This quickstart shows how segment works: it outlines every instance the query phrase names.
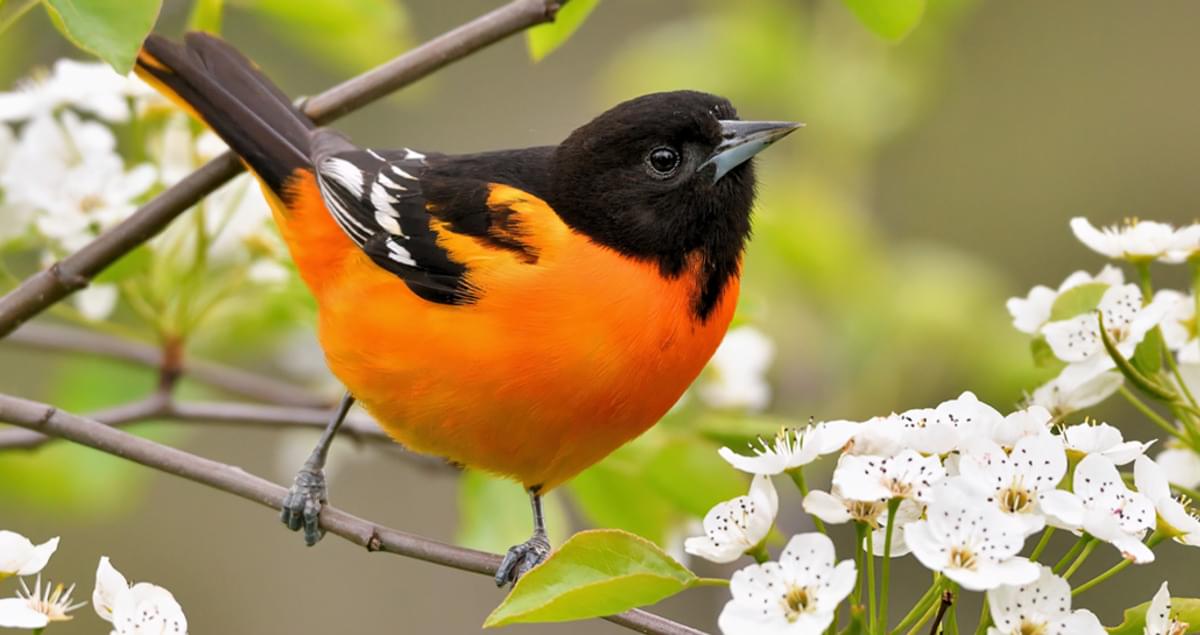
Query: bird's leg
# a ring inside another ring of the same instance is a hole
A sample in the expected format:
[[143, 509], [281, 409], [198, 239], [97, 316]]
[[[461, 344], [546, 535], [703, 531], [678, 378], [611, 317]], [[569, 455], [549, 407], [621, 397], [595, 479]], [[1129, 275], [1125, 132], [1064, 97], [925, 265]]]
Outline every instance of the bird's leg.
[[319, 516], [322, 506], [328, 502], [326, 482], [323, 470], [330, 446], [336, 433], [356, 399], [347, 391], [312, 452], [296, 475], [293, 484], [283, 502], [281, 520], [293, 532], [303, 528], [305, 541], [308, 546], [314, 545], [324, 536], [324, 530], [319, 527]]
[[524, 543], [511, 547], [508, 551], [496, 572], [495, 579], [497, 586], [503, 586], [511, 582], [515, 584], [519, 578], [546, 559], [550, 551], [550, 546], [545, 529], [540, 490], [540, 485], [529, 489], [533, 517], [533, 532], [531, 537]]

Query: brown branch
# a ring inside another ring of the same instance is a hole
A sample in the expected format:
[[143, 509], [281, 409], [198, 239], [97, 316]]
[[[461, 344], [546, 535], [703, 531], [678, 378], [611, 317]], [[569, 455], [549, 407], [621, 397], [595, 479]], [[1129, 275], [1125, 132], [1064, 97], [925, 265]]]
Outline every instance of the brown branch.
[[[330, 410], [222, 402], [177, 402], [165, 393], [157, 392], [144, 399], [90, 414], [90, 418], [110, 426], [119, 427], [148, 420], [165, 419], [176, 421], [271, 428], [309, 428], [320, 430], [327, 426]], [[398, 446], [367, 416], [353, 411], [344, 422], [339, 434], [361, 441], [379, 441]], [[0, 430], [0, 449], [33, 449], [54, 438], [26, 430]]]
[[[280, 509], [287, 489], [236, 467], [214, 461], [128, 434], [97, 421], [67, 413], [49, 405], [6, 395], [0, 395], [0, 420], [40, 433], [70, 440], [113, 455], [241, 497], [272, 509]], [[501, 560], [498, 555], [454, 546], [378, 525], [327, 505], [321, 512], [321, 525], [326, 531], [372, 551], [384, 551], [456, 569], [492, 576]], [[700, 631], [641, 610], [634, 610], [603, 618], [641, 633], [663, 635], [704, 635]]]
[[[3, 341], [26, 347], [59, 352], [84, 353], [157, 369], [162, 369], [165, 355], [160, 347], [78, 328], [29, 322], [17, 330]], [[189, 378], [229, 393], [269, 403], [308, 408], [332, 408], [334, 404], [330, 400], [315, 396], [311, 391], [248, 371], [215, 362], [185, 358], [178, 371]]]
[[954, 602], [954, 593], [949, 590], [945, 590], [941, 597], [940, 604], [930, 630], [930, 635], [937, 635], [940, 627], [947, 611]]
[[[0, 299], [0, 338], [8, 335], [21, 324], [73, 292], [86, 286], [93, 277], [127, 253], [160, 232], [175, 218], [239, 172], [242, 167], [228, 151], [197, 170], [141, 207], [133, 215], [80, 250], [27, 279]], [[489, 45], [534, 25], [552, 20], [563, 0], [513, 0], [507, 4], [432, 40], [374, 69], [340, 84], [308, 100], [304, 112], [320, 124], [335, 119]]]

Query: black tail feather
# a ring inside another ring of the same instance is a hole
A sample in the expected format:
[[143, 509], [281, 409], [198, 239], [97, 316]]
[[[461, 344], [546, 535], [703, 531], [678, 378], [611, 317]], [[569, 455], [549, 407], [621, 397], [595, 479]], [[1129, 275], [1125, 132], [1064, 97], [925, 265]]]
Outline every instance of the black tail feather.
[[182, 45], [153, 34], [146, 40], [137, 62], [137, 72], [172, 98], [188, 107], [221, 137], [268, 186], [278, 193], [294, 170], [310, 164], [309, 133], [315, 125], [293, 105], [284, 94], [247, 59], [221, 39], [202, 33], [188, 33]]

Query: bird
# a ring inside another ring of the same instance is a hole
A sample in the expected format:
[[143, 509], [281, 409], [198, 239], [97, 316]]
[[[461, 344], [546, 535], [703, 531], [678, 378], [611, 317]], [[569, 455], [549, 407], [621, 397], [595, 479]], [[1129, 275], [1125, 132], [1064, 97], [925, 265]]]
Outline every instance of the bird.
[[463, 154], [359, 146], [334, 130], [318, 126], [247, 58], [217, 36], [192, 31], [176, 42], [154, 33], [145, 40], [135, 63], [138, 75], [212, 129], [256, 177], [299, 275], [317, 302], [317, 335], [329, 369], [347, 390], [313, 452], [300, 470], [282, 506], [282, 521], [313, 546], [323, 535], [318, 515], [328, 499], [323, 469], [329, 445], [351, 405], [359, 403], [393, 439], [408, 449], [518, 481], [529, 493], [534, 527], [529, 540], [508, 550], [496, 574], [497, 586], [512, 583], [549, 556], [550, 548], [541, 507], [542, 496], [653, 426], [679, 400], [720, 344], [735, 312], [755, 196], [754, 155], [803, 125], [791, 121], [743, 121], [727, 98], [690, 90], [652, 93], [624, 101], [576, 129], [556, 145]]

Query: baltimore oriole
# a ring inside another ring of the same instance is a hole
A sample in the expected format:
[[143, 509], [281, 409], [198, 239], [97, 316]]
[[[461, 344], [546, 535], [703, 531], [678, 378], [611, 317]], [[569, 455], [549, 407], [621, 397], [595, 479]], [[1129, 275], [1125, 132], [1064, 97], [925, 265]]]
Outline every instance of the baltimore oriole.
[[651, 427], [676, 402], [718, 347], [734, 312], [756, 183], [750, 157], [800, 126], [796, 123], [740, 121], [728, 100], [692, 90], [651, 94], [619, 104], [552, 146], [459, 155], [359, 148], [335, 132], [317, 127], [249, 61], [218, 38], [193, 32], [180, 45], [152, 35], [137, 59], [138, 74], [211, 127], [256, 175], [301, 276], [318, 301], [318, 336], [331, 370], [348, 392], [284, 504], [283, 519], [293, 530], [303, 527], [309, 545], [320, 539], [319, 510], [326, 499], [322, 467], [329, 442], [353, 401], [358, 400], [394, 439], [413, 450], [516, 479], [530, 491], [534, 515], [534, 536], [508, 552], [496, 583], [514, 580], [546, 557], [548, 550], [539, 497]]

